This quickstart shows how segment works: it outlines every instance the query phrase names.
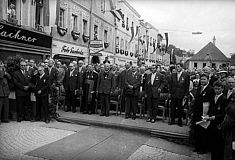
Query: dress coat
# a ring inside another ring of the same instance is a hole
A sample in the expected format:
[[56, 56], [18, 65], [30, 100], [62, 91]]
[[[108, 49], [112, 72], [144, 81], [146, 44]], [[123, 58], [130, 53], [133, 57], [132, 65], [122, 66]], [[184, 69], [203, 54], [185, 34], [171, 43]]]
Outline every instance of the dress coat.
[[151, 78], [153, 73], [152, 73], [148, 75], [147, 76], [145, 86], [145, 92], [147, 95], [148, 96], [155, 98], [159, 98], [160, 96], [160, 94], [158, 90], [160, 87], [161, 91], [164, 87], [165, 82], [164, 77], [164, 75], [160, 73], [156, 73], [153, 84], [151, 84]]
[[169, 84], [169, 89], [171, 96], [171, 98], [174, 98], [183, 99], [184, 96], [188, 96], [189, 94], [189, 90], [190, 78], [188, 73], [186, 72], [182, 72], [181, 76], [180, 77], [178, 81], [177, 74], [178, 73], [172, 73], [170, 77]]
[[70, 70], [66, 71], [65, 76], [63, 82], [64, 87], [65, 91], [74, 91], [80, 88], [81, 86], [81, 84], [80, 79], [81, 81], [80, 72], [79, 74], [78, 70], [75, 69], [70, 77], [70, 72], [71, 72]]
[[224, 140], [225, 143], [224, 148], [224, 160], [234, 160], [235, 158], [235, 149], [232, 149], [232, 143], [235, 143], [235, 100], [231, 100], [227, 107], [225, 111], [226, 113], [224, 120], [222, 124], [222, 133]]
[[105, 72], [106, 71], [101, 71], [99, 74], [97, 83], [97, 87], [98, 93], [109, 94], [114, 91], [115, 84], [114, 80], [115, 81], [114, 75], [111, 71]]
[[[127, 72], [125, 80], [125, 89], [124, 93], [126, 94], [130, 94], [135, 96], [139, 96], [141, 81], [141, 75], [137, 72], [136, 71], [133, 75], [133, 72], [129, 71], [131, 72]], [[129, 85], [132, 85], [133, 87], [133, 89], [131, 89], [127, 86]]]
[[14, 72], [13, 77], [13, 79], [15, 87], [15, 92], [16, 96], [28, 96], [30, 95], [30, 91], [29, 90], [25, 91], [27, 90], [24, 90], [24, 86], [30, 86], [31, 84], [30, 85], [31, 79], [31, 74], [30, 76], [29, 72], [25, 71], [25, 75], [23, 74], [21, 70], [17, 70], [19, 71]]
[[[49, 76], [45, 74], [44, 74], [42, 78], [40, 78], [39, 74], [36, 78], [35, 92], [35, 96], [43, 97], [44, 96], [48, 96], [49, 92]], [[41, 94], [38, 94], [38, 91], [41, 90]]]

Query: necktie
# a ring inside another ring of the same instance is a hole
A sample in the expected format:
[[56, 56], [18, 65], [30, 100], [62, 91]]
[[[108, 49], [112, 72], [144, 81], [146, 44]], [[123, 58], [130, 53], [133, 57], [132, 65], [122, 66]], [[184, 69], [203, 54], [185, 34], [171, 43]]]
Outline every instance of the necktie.
[[215, 95], [215, 99], [214, 97], [215, 103], [216, 103], [218, 99], [218, 95]]

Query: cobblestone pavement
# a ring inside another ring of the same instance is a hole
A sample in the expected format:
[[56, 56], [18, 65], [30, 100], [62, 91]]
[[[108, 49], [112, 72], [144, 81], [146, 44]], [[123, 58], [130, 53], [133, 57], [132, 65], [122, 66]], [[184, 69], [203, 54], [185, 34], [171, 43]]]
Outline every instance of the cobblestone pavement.
[[42, 127], [40, 126], [46, 123], [42, 122], [34, 122], [34, 123], [23, 121], [20, 123], [14, 122], [6, 123], [2, 123], [0, 126], [0, 159], [3, 160], [41, 160], [44, 158], [37, 157], [33, 157], [25, 155], [24, 154], [37, 148], [50, 143], [54, 142], [72, 134], [76, 133], [72, 131], [70, 131], [51, 128]]
[[207, 156], [205, 156], [197, 155], [197, 154], [190, 156], [182, 155], [170, 152], [167, 151], [159, 148], [151, 147], [146, 145], [142, 145], [139, 149], [128, 158], [128, 160], [208, 160], [211, 158]]

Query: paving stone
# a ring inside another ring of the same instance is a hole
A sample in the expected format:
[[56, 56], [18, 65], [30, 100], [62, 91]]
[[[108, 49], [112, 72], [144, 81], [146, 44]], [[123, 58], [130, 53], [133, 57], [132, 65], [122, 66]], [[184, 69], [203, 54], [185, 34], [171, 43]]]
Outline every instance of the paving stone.
[[19, 160], [17, 159], [26, 160], [43, 160], [43, 158], [30, 156], [24, 154], [26, 153], [40, 147], [50, 143], [54, 142], [70, 135], [74, 134], [76, 132], [50, 128], [42, 127], [40, 126], [44, 124], [44, 122], [35, 122], [33, 123], [25, 121], [20, 122], [22, 123], [14, 122], [6, 123], [2, 123], [0, 126], [0, 159], [3, 160]]
[[207, 156], [209, 155], [204, 155], [198, 156], [197, 154], [190, 156], [183, 155], [175, 153], [170, 152], [162, 149], [160, 148], [151, 147], [146, 145], [142, 145], [139, 149], [128, 158], [128, 160], [177, 160], [208, 160], [211, 158]]

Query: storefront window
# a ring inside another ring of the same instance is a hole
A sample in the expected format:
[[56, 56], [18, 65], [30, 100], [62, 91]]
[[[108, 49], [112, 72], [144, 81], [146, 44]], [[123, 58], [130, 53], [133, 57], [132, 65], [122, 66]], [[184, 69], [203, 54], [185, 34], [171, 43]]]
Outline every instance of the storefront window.
[[116, 40], [116, 48], [119, 48], [119, 37], [117, 35]]
[[121, 39], [120, 48], [120, 49], [124, 49], [124, 39]]
[[8, 18], [11, 18], [16, 19], [16, 0], [8, 0], [8, 9], [7, 10]]
[[94, 40], [98, 40], [98, 26], [96, 25], [94, 25]]
[[128, 49], [128, 43], [126, 39], [125, 41], [125, 51], [129, 50]]
[[104, 42], [107, 42], [108, 32], [107, 30], [104, 30]]
[[72, 25], [72, 30], [74, 31], [78, 31], [77, 18], [77, 16], [76, 15], [72, 15], [73, 22]]
[[41, 30], [41, 27], [42, 15], [43, 1], [41, 0], [36, 0], [36, 5], [35, 20], [35, 27], [37, 30]]
[[64, 9], [60, 8], [59, 21], [59, 26], [63, 28], [65, 27], [64, 20], [65, 22], [64, 17], [64, 11], [65, 13]]
[[88, 28], [87, 24], [88, 24], [87, 20], [83, 19], [83, 35], [86, 35], [87, 37], [87, 26]]

